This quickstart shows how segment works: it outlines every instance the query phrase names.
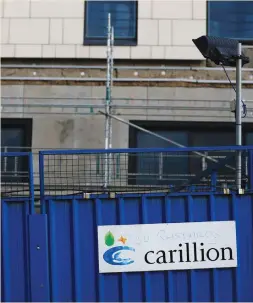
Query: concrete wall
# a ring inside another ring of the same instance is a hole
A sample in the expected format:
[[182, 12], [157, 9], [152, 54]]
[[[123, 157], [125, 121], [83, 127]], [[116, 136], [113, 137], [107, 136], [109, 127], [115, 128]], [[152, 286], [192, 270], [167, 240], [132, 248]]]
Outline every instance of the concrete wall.
[[[32, 147], [37, 148], [104, 148], [104, 117], [97, 112], [104, 109], [105, 87], [95, 86], [17, 85], [2, 85], [2, 118], [33, 118], [33, 132]], [[220, 88], [149, 87], [114, 87], [112, 92], [113, 98], [113, 110], [115, 114], [127, 120], [156, 121], [179, 121], [234, 122], [234, 116], [230, 111], [230, 102], [234, 97], [233, 89]], [[113, 120], [113, 148], [127, 148], [129, 130], [128, 126]], [[243, 89], [243, 98], [247, 100], [248, 112], [248, 117], [242, 121], [253, 123], [253, 89]]]
[[[100, 86], [28, 85], [2, 85], [2, 118], [33, 118], [32, 145], [34, 153], [35, 183], [38, 184], [38, 150], [45, 149], [70, 149], [74, 148], [85, 149], [104, 149], [104, 132], [105, 118], [97, 112], [104, 109], [105, 88]], [[113, 113], [126, 120], [153, 121], [203, 121], [208, 123], [217, 122], [234, 122], [234, 116], [230, 111], [230, 102], [234, 97], [234, 91], [228, 88], [186, 87], [118, 87], [113, 87]], [[129, 148], [129, 127], [123, 123], [112, 120], [112, 148]], [[52, 162], [46, 162], [47, 171], [56, 170], [56, 166], [63, 171], [61, 179], [66, 172], [65, 166], [68, 166], [70, 180], [67, 182], [74, 182], [71, 176], [74, 165], [80, 169], [84, 157], [75, 158], [71, 156], [69, 162], [56, 158], [50, 158]], [[253, 89], [243, 89], [243, 98], [247, 100], [248, 112], [248, 117], [243, 119], [243, 123], [251, 123], [253, 129]], [[88, 158], [88, 164], [87, 175], [96, 170], [96, 160]], [[121, 161], [122, 172], [127, 170], [127, 160], [123, 157]], [[93, 175], [93, 183], [102, 181], [102, 176]], [[46, 179], [49, 184], [51, 179]], [[54, 159], [57, 161], [55, 165]]]
[[[2, 33], [1, 44], [2, 57], [7, 58], [106, 58], [106, 47], [102, 46], [83, 46], [84, 16], [84, 1], [80, 0], [47, 0], [43, 1], [25, 0], [1, 0]], [[206, 33], [206, 0], [140, 0], [138, 3], [138, 45], [131, 47], [127, 46], [115, 47], [114, 52], [115, 59], [142, 59], [203, 60], [202, 56], [190, 40]]]

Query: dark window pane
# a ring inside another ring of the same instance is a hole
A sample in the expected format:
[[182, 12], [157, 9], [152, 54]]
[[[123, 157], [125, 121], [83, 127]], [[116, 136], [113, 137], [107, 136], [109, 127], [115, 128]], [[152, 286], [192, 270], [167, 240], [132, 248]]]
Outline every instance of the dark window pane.
[[[2, 151], [4, 151], [5, 147], [21, 147], [23, 144], [24, 134], [24, 130], [20, 128], [4, 128], [2, 129], [1, 138], [1, 143]], [[14, 151], [19, 151], [20, 149], [16, 148]], [[14, 150], [12, 149], [7, 150], [9, 151], [13, 151]]]
[[191, 145], [196, 147], [211, 146], [224, 146], [235, 145], [236, 141], [235, 134], [235, 132], [225, 132], [221, 129], [220, 131], [204, 132], [196, 132], [192, 134], [191, 142], [192, 144]]
[[253, 1], [209, 1], [209, 6], [208, 10], [209, 14], [208, 21], [208, 34], [210, 35], [229, 38], [233, 38], [241, 40], [253, 40]]
[[253, 145], [253, 132], [251, 132], [247, 134], [246, 137], [246, 145]]
[[[188, 157], [187, 153], [178, 154], [172, 153], [152, 153], [143, 155], [137, 157], [137, 172], [140, 174], [146, 174], [145, 177], [142, 175], [137, 177], [138, 184], [175, 184], [180, 181], [181, 182], [184, 177], [180, 176], [188, 173]], [[164, 148], [175, 147], [175, 145], [171, 143], [142, 132], [137, 132], [137, 146], [140, 148]], [[156, 131], [156, 133], [164, 137], [174, 141], [185, 146], [189, 145], [188, 144], [188, 136], [186, 132], [176, 131]]]
[[[188, 153], [160, 153], [155, 152], [149, 154], [137, 155], [135, 163], [132, 167], [132, 171], [139, 174], [135, 179], [137, 184], [142, 185], [167, 185], [198, 184], [210, 186], [211, 182], [210, 176], [213, 168], [217, 169], [217, 164], [220, 165], [217, 171], [218, 181], [218, 186], [230, 186], [235, 184], [235, 177], [236, 155], [235, 151], [209, 151], [200, 153], [204, 156], [192, 152]], [[199, 147], [226, 146], [236, 146], [236, 135], [234, 127], [228, 128], [227, 125], [214, 127], [210, 129], [208, 123], [206, 127], [202, 126], [198, 128], [192, 127], [189, 123], [189, 129], [187, 126], [178, 131], [156, 131], [156, 133], [181, 144], [185, 146]], [[145, 133], [141, 132], [137, 132], [136, 137], [136, 147], [141, 148], [162, 148], [175, 147], [175, 145]], [[246, 174], [247, 176], [247, 152], [242, 152], [242, 172], [243, 182], [247, 181]], [[248, 145], [253, 145], [253, 132], [245, 132], [243, 134], [243, 140]], [[205, 157], [209, 156], [217, 160], [217, 163]], [[205, 169], [209, 169], [211, 173], [205, 174]], [[196, 179], [191, 179], [192, 176]]]
[[[27, 141], [26, 138], [26, 131], [25, 124], [19, 124], [15, 125], [15, 123], [11, 123], [11, 119], [6, 122], [2, 121], [1, 138], [1, 152], [19, 152], [26, 151], [25, 147]], [[5, 182], [18, 181], [24, 180], [24, 177], [27, 177], [27, 157], [17, 156], [11, 156], [5, 157], [1, 156], [1, 177]]]
[[114, 29], [114, 37], [116, 42], [118, 38], [122, 40], [136, 39], [136, 1], [88, 1], [86, 7], [86, 15], [85, 20], [86, 24], [85, 31], [85, 39], [101, 39], [105, 41], [107, 37], [108, 15], [110, 12], [111, 16], [111, 22]]
[[[197, 132], [192, 134], [191, 139], [192, 146], [197, 147], [203, 147], [207, 146], [209, 147], [216, 146], [228, 146], [235, 145], [235, 132], [224, 132], [220, 131], [210, 132]], [[214, 163], [202, 156], [192, 155], [190, 163], [190, 167], [191, 173], [198, 174], [202, 170], [208, 169], [207, 168]], [[206, 156], [210, 156], [214, 157], [217, 161], [221, 161], [227, 157], [233, 156], [230, 161], [233, 162], [235, 153], [225, 152], [215, 152], [217, 151], [211, 152], [210, 151], [205, 153]], [[222, 171], [218, 171], [223, 174], [226, 173], [231, 174], [231, 170], [223, 166]]]

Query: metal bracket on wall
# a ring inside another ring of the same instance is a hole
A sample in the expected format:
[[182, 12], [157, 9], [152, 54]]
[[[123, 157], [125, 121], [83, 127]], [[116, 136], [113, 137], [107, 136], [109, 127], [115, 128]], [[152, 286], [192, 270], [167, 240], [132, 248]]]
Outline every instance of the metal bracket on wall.
[[224, 187], [223, 192], [225, 195], [229, 195], [230, 193], [230, 189], [229, 188], [225, 188]]
[[86, 199], [90, 199], [90, 193], [83, 193], [83, 198]]

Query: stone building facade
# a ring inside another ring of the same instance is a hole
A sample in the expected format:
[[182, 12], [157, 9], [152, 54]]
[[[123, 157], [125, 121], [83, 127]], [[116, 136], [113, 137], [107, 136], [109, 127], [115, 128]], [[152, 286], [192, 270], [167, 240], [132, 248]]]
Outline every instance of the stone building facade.
[[[204, 0], [165, 0], [115, 1], [112, 8], [110, 1], [57, 0], [47, 1], [23, 0], [1, 0], [1, 8], [2, 106], [2, 147], [17, 146], [35, 149], [68, 148], [104, 148], [104, 116], [98, 112], [104, 110], [105, 104], [106, 58], [106, 12], [112, 10], [112, 22], [115, 28], [114, 65], [114, 81], [112, 91], [112, 105], [114, 114], [148, 129], [162, 134], [188, 146], [235, 144], [235, 120], [230, 108], [231, 101], [235, 98], [235, 94], [222, 69], [207, 62], [193, 44], [192, 39], [207, 34], [212, 34], [219, 30], [219, 20], [210, 20], [212, 7]], [[120, 122], [113, 120], [113, 143], [113, 148], [143, 147], [162, 147], [171, 145], [154, 139], [146, 140], [139, 132]], [[253, 144], [253, 57], [251, 63], [243, 68], [243, 97], [246, 102], [248, 110], [247, 117], [243, 118], [244, 144]], [[244, 45], [246, 53], [252, 58], [252, 48], [250, 39], [246, 39]], [[235, 69], [228, 69], [229, 76], [235, 82]], [[231, 7], [231, 14], [236, 14], [236, 7]], [[249, 6], [245, 11], [250, 12], [252, 5], [249, 0]]]

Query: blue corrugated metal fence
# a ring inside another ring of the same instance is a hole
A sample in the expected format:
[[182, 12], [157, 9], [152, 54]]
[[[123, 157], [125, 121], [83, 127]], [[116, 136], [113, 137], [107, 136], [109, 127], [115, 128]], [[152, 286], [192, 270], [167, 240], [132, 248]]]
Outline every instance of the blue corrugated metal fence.
[[[85, 181], [89, 179], [97, 182], [95, 188], [89, 184], [89, 191], [79, 192], [83, 184], [76, 185], [76, 167], [87, 165], [87, 160], [83, 161], [78, 155], [88, 155], [90, 162], [96, 166], [91, 154], [105, 154], [105, 151], [44, 151], [40, 153], [40, 188], [41, 214], [34, 214], [34, 203], [33, 180], [29, 178], [31, 192], [26, 196], [2, 198], [2, 301], [42, 301], [65, 302], [69, 301], [132, 302], [146, 301], [151, 302], [190, 302], [229, 302], [234, 301], [249, 302], [253, 300], [253, 147], [243, 148], [247, 151], [247, 188], [244, 195], [238, 195], [232, 188], [229, 193], [218, 186], [216, 180], [219, 176], [215, 166], [214, 171], [208, 173], [212, 175], [210, 187], [200, 191], [184, 192], [168, 191], [152, 192], [150, 187], [148, 193], [142, 193], [143, 188], [138, 187], [138, 192], [133, 191], [134, 187], [127, 191], [123, 175], [119, 182], [125, 191], [98, 192], [98, 185], [105, 180], [99, 177], [99, 172], [95, 175], [90, 171]], [[188, 222], [219, 221], [236, 220], [238, 268], [189, 270], [155, 272], [99, 274], [98, 265], [97, 225], [173, 223]], [[132, 152], [137, 154], [137, 150], [112, 150], [111, 153], [123, 154]], [[32, 155], [28, 154], [30, 166], [29, 174], [32, 174]], [[54, 167], [50, 164], [48, 156], [53, 156]], [[180, 153], [180, 149], [170, 149], [169, 152]], [[195, 148], [197, 152], [204, 152], [207, 148], [199, 149]], [[67, 177], [70, 171], [73, 185]], [[114, 188], [118, 181], [114, 178]], [[72, 165], [68, 171], [68, 162]], [[139, 152], [147, 153], [147, 149]], [[73, 155], [68, 160], [67, 155]], [[120, 156], [116, 161], [122, 161]], [[193, 152], [191, 148], [186, 152]], [[64, 167], [63, 171], [58, 169]]]
[[[103, 195], [86, 199], [45, 200], [46, 207], [45, 211], [49, 219], [49, 250], [51, 286], [51, 301], [90, 301], [113, 302], [127, 301], [136, 302], [142, 301], [155, 302], [176, 301], [180, 302], [191, 301], [195, 302], [222, 301], [253, 301], [253, 295], [252, 285], [253, 279], [253, 195], [219, 195], [207, 193], [196, 193], [191, 195], [187, 194], [176, 194], [172, 195], [156, 194], [137, 195], [133, 194], [118, 195], [113, 199]], [[98, 274], [97, 229], [98, 225], [162, 223], [215, 221], [217, 220], [235, 220], [237, 228], [238, 254], [239, 263], [237, 269], [193, 270], [189, 271], [157, 272], [110, 274]]]
[[[30, 301], [30, 273], [29, 250], [29, 237], [28, 216], [34, 213], [34, 197], [33, 174], [33, 167], [32, 154], [23, 152], [7, 152], [1, 154], [2, 165], [1, 168], [1, 191], [2, 195], [1, 204], [1, 222], [2, 252], [1, 257], [2, 267], [2, 300], [7, 301]], [[12, 170], [9, 168], [21, 158], [28, 163], [28, 169], [24, 171], [22, 170]], [[23, 182], [20, 186], [20, 178]]]

